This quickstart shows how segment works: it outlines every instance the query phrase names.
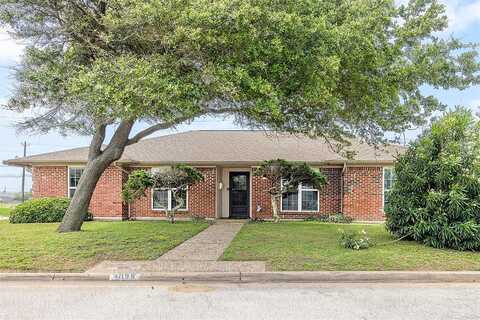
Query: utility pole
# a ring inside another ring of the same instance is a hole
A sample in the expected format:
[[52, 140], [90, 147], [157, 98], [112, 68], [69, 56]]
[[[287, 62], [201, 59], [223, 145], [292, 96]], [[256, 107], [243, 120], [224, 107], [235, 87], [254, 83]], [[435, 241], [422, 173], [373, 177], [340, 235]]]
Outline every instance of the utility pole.
[[[22, 203], [25, 201], [25, 166], [23, 166], [22, 169]], [[23, 143], [23, 157], [26, 157], [26, 151], [27, 143], [25, 140]]]

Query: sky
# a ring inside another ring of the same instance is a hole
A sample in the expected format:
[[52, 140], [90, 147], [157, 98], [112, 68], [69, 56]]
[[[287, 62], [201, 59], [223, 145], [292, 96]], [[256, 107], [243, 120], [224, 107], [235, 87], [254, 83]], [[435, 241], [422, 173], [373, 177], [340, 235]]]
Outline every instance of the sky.
[[[27, 142], [27, 155], [54, 151], [88, 145], [89, 137], [71, 135], [63, 136], [55, 132], [43, 135], [18, 133], [15, 127], [15, 123], [22, 119], [22, 115], [0, 108], [0, 161], [21, 156], [23, 151], [22, 143]], [[446, 12], [449, 18], [449, 28], [444, 32], [445, 36], [452, 35], [466, 42], [480, 43], [480, 0], [439, 0], [446, 5]], [[23, 50], [22, 44], [11, 39], [4, 29], [0, 29], [0, 106], [10, 98], [12, 88], [15, 84], [12, 68], [20, 61]], [[480, 105], [480, 87], [476, 86], [463, 91], [455, 90], [441, 90], [425, 89], [425, 93], [434, 95], [451, 108], [457, 105], [467, 106], [477, 113]], [[241, 129], [233, 123], [232, 119], [214, 118], [201, 118], [187, 125], [182, 125], [175, 129], [159, 132], [155, 135], [160, 135], [191, 130], [206, 129], [216, 130], [223, 129]], [[21, 191], [21, 176], [22, 170], [19, 168], [6, 166], [0, 163], [0, 191], [17, 192]], [[415, 138], [419, 131], [406, 132], [407, 141]], [[26, 191], [31, 189], [31, 177], [27, 171]], [[397, 0], [399, 4], [407, 0]]]

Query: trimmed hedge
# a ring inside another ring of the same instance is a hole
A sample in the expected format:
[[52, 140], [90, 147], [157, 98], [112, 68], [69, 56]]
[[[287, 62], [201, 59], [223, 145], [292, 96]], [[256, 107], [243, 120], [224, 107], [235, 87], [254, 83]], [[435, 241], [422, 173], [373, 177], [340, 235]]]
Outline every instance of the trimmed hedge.
[[[44, 223], [61, 222], [66, 211], [70, 203], [70, 199], [66, 198], [39, 198], [27, 201], [15, 207], [12, 211], [9, 218], [10, 223]], [[93, 218], [89, 212], [85, 220], [90, 220]]]

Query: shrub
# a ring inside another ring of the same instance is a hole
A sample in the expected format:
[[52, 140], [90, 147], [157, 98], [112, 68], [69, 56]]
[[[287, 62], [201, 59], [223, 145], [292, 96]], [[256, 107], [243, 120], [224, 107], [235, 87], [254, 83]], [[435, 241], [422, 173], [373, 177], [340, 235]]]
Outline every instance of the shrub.
[[191, 216], [191, 221], [194, 223], [203, 223], [207, 222], [207, 219], [205, 217], [194, 215]]
[[[16, 206], [12, 211], [9, 218], [10, 223], [41, 223], [60, 222], [62, 219], [70, 203], [70, 199], [66, 198], [40, 198], [36, 199], [30, 200]], [[90, 212], [87, 216], [86, 220], [91, 220], [92, 218]]]
[[340, 232], [339, 243], [345, 248], [356, 250], [368, 249], [369, 247], [373, 246], [373, 242], [368, 236], [365, 230], [363, 230], [359, 233], [354, 231], [347, 231], [340, 229], [339, 232]]
[[464, 109], [457, 109], [432, 124], [431, 128], [425, 131], [418, 140], [412, 143], [404, 155], [400, 156], [395, 166], [396, 180], [392, 190], [388, 195], [388, 200], [385, 208], [387, 219], [387, 229], [394, 235], [398, 237], [407, 237], [437, 248], [451, 248], [461, 250], [480, 250], [480, 136], [479, 123], [470, 112]]
[[308, 217], [303, 220], [306, 221], [314, 221], [332, 223], [350, 223], [354, 220], [352, 219], [354, 218], [346, 216], [341, 213], [337, 213], [333, 214], [324, 214], [308, 216]]
[[329, 215], [328, 217], [328, 221], [332, 223], [351, 223], [353, 220], [353, 218], [348, 216], [346, 216], [340, 213], [335, 213], [337, 214]]

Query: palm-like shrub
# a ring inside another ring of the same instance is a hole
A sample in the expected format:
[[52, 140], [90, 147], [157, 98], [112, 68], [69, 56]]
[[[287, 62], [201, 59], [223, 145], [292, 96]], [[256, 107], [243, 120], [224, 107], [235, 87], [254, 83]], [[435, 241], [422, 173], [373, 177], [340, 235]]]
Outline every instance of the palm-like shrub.
[[471, 113], [464, 109], [457, 109], [432, 124], [431, 128], [423, 133], [418, 140], [412, 143], [404, 155], [400, 156], [395, 166], [396, 180], [393, 188], [388, 197], [388, 202], [385, 209], [387, 217], [387, 227], [392, 234], [401, 237], [409, 237], [430, 246], [438, 248], [452, 248], [460, 250], [480, 250], [480, 136], [479, 123]]

